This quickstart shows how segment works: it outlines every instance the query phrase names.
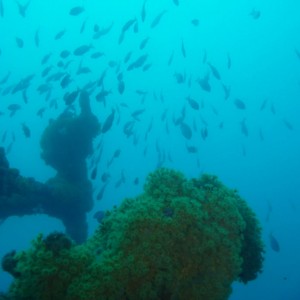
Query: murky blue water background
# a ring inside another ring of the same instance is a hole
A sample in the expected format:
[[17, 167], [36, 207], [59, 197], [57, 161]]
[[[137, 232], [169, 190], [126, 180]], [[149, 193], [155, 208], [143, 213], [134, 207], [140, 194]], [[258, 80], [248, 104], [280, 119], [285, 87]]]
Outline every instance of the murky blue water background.
[[[103, 139], [104, 151], [97, 172], [108, 172], [111, 177], [102, 200], [97, 202], [89, 215], [89, 235], [95, 230], [97, 223], [92, 216], [96, 211], [108, 209], [125, 198], [141, 193], [145, 176], [160, 164], [180, 170], [190, 177], [195, 177], [204, 172], [215, 174], [228, 186], [237, 189], [257, 214], [262, 224], [266, 251], [263, 273], [254, 281], [246, 285], [234, 284], [231, 299], [284, 299], [293, 300], [300, 299], [299, 283], [300, 249], [299, 231], [300, 225], [300, 60], [295, 50], [300, 50], [300, 5], [296, 0], [262, 1], [214, 0], [208, 1], [180, 0], [177, 7], [172, 0], [146, 1], [146, 21], [141, 23], [141, 11], [144, 0], [114, 1], [87, 1], [32, 0], [24, 18], [19, 13], [15, 1], [3, 0], [3, 15], [0, 19], [0, 79], [12, 72], [7, 82], [0, 87], [0, 130], [1, 146], [9, 150], [7, 156], [11, 167], [19, 168], [21, 174], [43, 182], [55, 174], [41, 159], [39, 143], [40, 137], [50, 118], [58, 116], [65, 108], [63, 97], [66, 91], [99, 79], [103, 71], [107, 69], [104, 85], [106, 90], [111, 91], [106, 100], [106, 106], [95, 101], [95, 94], [91, 95], [93, 111], [102, 123], [114, 108], [120, 108], [120, 123], [115, 121], [111, 129], [94, 142]], [[13, 249], [26, 249], [39, 232], [47, 233], [64, 229], [60, 221], [40, 215], [21, 217], [12, 216], [0, 225], [0, 256]], [[59, 82], [51, 83], [51, 98], [47, 101], [36, 89], [46, 80], [40, 76], [46, 66], [52, 66], [52, 73], [59, 71], [59, 55], [62, 50], [72, 51], [84, 44], [93, 46], [90, 52], [80, 57], [71, 56], [72, 62], [67, 70], [75, 81], [66, 89], [61, 89]], [[24, 103], [21, 93], [3, 95], [3, 91], [30, 74], [36, 74], [27, 91], [28, 103]], [[132, 50], [131, 61], [147, 53], [147, 63], [152, 64], [146, 72], [140, 68], [128, 71], [123, 59]], [[124, 123], [132, 119], [131, 112], [145, 108], [134, 128], [134, 137], [127, 138], [123, 132]], [[187, 140], [173, 120], [179, 117], [185, 107], [186, 121], [193, 131], [192, 139]], [[136, 34], [131, 27], [120, 45], [118, 41], [123, 25], [136, 16], [139, 27]], [[92, 39], [96, 24], [101, 29], [113, 24], [111, 31], [99, 39]], [[10, 276], [0, 271], [0, 291], [5, 291], [11, 281]], [[209, 71], [211, 92], [204, 91], [198, 83]], [[280, 244], [280, 252], [273, 252], [268, 241], [271, 231]], [[118, 93], [117, 68], [123, 73], [125, 89], [123, 94]], [[85, 12], [77, 16], [69, 16], [69, 10], [76, 5], [85, 6]], [[8, 105], [17, 103], [22, 107], [13, 117], [9, 117]], [[120, 157], [107, 169], [107, 163], [116, 149], [121, 149]], [[80, 62], [92, 71], [87, 74], [75, 75]], [[162, 10], [167, 10], [157, 26], [151, 29], [151, 23]], [[31, 129], [31, 138], [25, 138], [21, 125], [23, 121]], [[192, 109], [187, 100], [188, 95], [200, 104], [200, 110]], [[208, 62], [218, 69], [222, 80], [214, 78]], [[90, 59], [90, 53], [100, 51], [105, 54], [97, 59]], [[41, 60], [47, 53], [52, 53], [47, 65], [41, 65]], [[177, 82], [175, 74], [186, 75], [186, 81], [181, 84]], [[246, 109], [240, 109], [234, 104], [237, 98], [246, 104]], [[126, 180], [118, 189], [115, 185], [123, 172]], [[149, 40], [144, 50], [139, 49], [140, 42], [148, 36]], [[230, 88], [230, 97], [225, 101], [223, 85]], [[187, 152], [187, 146], [195, 146], [199, 150], [196, 154]], [[95, 191], [100, 190], [102, 183], [99, 177], [94, 183]], [[60, 30], [65, 30], [63, 37], [56, 41], [54, 37]], [[24, 41], [23, 49], [17, 46], [16, 36]], [[43, 119], [36, 114], [40, 108], [45, 108]], [[38, 31], [40, 44], [37, 48], [34, 38]], [[55, 98], [57, 102], [57, 109], [51, 108], [50, 103]], [[153, 126], [146, 140], [145, 134], [152, 121]], [[207, 139], [203, 138], [200, 131], [207, 128]], [[252, 10], [260, 12], [259, 18], [253, 17]], [[247, 127], [248, 137], [242, 130], [242, 123]], [[145, 91], [145, 99], [135, 90]], [[80, 34], [82, 23], [86, 22], [85, 30]], [[196, 19], [200, 22], [197, 27], [191, 21]], [[173, 54], [173, 61], [169, 66], [168, 61]], [[232, 68], [227, 67], [229, 56]], [[160, 160], [159, 153], [163, 153], [164, 160]], [[133, 183], [139, 177], [139, 186]], [[167, 119], [161, 120], [164, 112]]]

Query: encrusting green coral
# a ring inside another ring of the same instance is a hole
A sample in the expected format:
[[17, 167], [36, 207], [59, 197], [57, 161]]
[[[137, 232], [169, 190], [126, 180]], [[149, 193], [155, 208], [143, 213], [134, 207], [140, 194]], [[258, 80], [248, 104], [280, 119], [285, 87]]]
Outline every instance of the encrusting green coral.
[[261, 231], [257, 219], [244, 200], [239, 197], [236, 191], [229, 190], [214, 176], [204, 175], [198, 179], [187, 180], [182, 173], [166, 169], [159, 169], [148, 176], [144, 193], [134, 199], [125, 199], [121, 205], [108, 212], [93, 237], [84, 244], [79, 246], [67, 241], [65, 237], [57, 234], [50, 239], [50, 244], [57, 239], [63, 243], [61, 248], [55, 244], [55, 251], [46, 243], [47, 238], [38, 237], [29, 251], [16, 254], [18, 262], [15, 271], [21, 275], [17, 277], [9, 290], [13, 299], [70, 299], [74, 300], [109, 299], [113, 300], [158, 299], [168, 300], [205, 299], [216, 300], [229, 298], [232, 282], [237, 280], [245, 283], [256, 278], [262, 269], [263, 255], [263, 245], [261, 239]]
[[18, 260], [18, 265], [16, 270], [21, 274], [16, 279], [11, 288], [12, 299], [67, 299], [67, 289], [78, 275], [85, 272], [88, 265], [92, 263], [94, 257], [87, 249], [82, 246], [75, 246], [71, 240], [66, 235], [59, 233], [54, 233], [44, 238], [40, 235], [33, 241], [31, 249], [26, 252], [21, 252], [14, 258]]

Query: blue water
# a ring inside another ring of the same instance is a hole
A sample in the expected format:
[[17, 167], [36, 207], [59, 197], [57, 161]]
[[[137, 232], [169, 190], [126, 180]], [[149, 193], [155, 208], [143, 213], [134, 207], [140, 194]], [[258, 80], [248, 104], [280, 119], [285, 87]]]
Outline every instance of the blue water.
[[[111, 129], [96, 139], [95, 145], [103, 138], [103, 154], [98, 167], [98, 173], [109, 172], [110, 178], [102, 200], [95, 202], [93, 210], [88, 215], [90, 236], [94, 231], [98, 222], [92, 217], [96, 211], [108, 209], [120, 203], [123, 198], [141, 194], [145, 176], [159, 165], [179, 169], [189, 177], [195, 177], [204, 172], [215, 174], [228, 186], [237, 189], [257, 215], [261, 223], [266, 250], [263, 273], [254, 281], [245, 285], [234, 283], [231, 299], [300, 300], [299, 276], [300, 256], [299, 230], [300, 226], [300, 133], [300, 58], [295, 50], [300, 51], [300, 5], [296, 0], [274, 1], [219, 1], [180, 0], [177, 7], [172, 0], [146, 1], [145, 21], [141, 22], [141, 12], [144, 1], [139, 0], [123, 1], [112, 0], [108, 1], [88, 0], [84, 1], [32, 0], [23, 18], [20, 14], [15, 1], [0, 0], [3, 5], [3, 16], [0, 15], [0, 80], [10, 72], [9, 80], [0, 87], [0, 145], [6, 149], [10, 166], [19, 169], [22, 175], [44, 182], [56, 173], [40, 157], [39, 139], [50, 118], [55, 118], [65, 109], [64, 94], [99, 78], [105, 69], [104, 88], [111, 92], [106, 99], [106, 105], [95, 100], [96, 91], [91, 95], [93, 112], [102, 124], [113, 108], [119, 110], [119, 122], [115, 119]], [[11, 216], [0, 225], [0, 257], [13, 249], [20, 250], [28, 248], [32, 239], [40, 232], [46, 234], [55, 230], [65, 230], [59, 220], [40, 215], [20, 217]], [[49, 75], [61, 70], [57, 65], [62, 50], [70, 50], [72, 55], [64, 61], [72, 60], [67, 70], [74, 81], [64, 90], [58, 82], [51, 82], [51, 96], [48, 101], [36, 89], [46, 81], [40, 74], [46, 67], [52, 66]], [[4, 94], [5, 89], [31, 74], [36, 74], [27, 90], [28, 103], [24, 103], [21, 92]], [[124, 124], [132, 119], [131, 114], [138, 109], [145, 109], [134, 126], [134, 136], [127, 138], [123, 131]], [[172, 120], [180, 117], [184, 108], [186, 113], [185, 122], [192, 130], [192, 137], [188, 141]], [[128, 65], [144, 54], [148, 55], [145, 64], [150, 64], [150, 68], [144, 72], [141, 68], [127, 70]], [[124, 23], [137, 17], [138, 33], [134, 33], [134, 26], [129, 28], [122, 43], [118, 42]], [[6, 291], [12, 279], [8, 274], [0, 271], [0, 291]], [[73, 56], [73, 50], [82, 45], [91, 45], [92, 49], [82, 56]], [[273, 251], [268, 240], [271, 232], [280, 243], [280, 252]], [[211, 92], [203, 90], [198, 82], [209, 73]], [[125, 89], [122, 95], [118, 90], [118, 67], [123, 74]], [[69, 16], [69, 10], [77, 5], [84, 6], [85, 11], [77, 16]], [[98, 39], [93, 39], [94, 30], [107, 28], [112, 24], [111, 30]], [[107, 163], [116, 149], [121, 149], [121, 155], [107, 169]], [[10, 118], [8, 108], [9, 104], [18, 104], [22, 107]], [[91, 69], [91, 73], [75, 75], [80, 64]], [[188, 102], [187, 96], [199, 102], [200, 110], [194, 110]], [[23, 121], [31, 129], [31, 137], [27, 139], [22, 130]], [[158, 25], [151, 29], [152, 21], [166, 9]], [[98, 178], [93, 184], [96, 192], [101, 188], [102, 181]], [[42, 58], [48, 53], [52, 54], [47, 64], [41, 65]], [[89, 57], [96, 51], [104, 52], [103, 56], [96, 59]], [[141, 51], [138, 45], [149, 36], [148, 44]], [[115, 185], [124, 172], [125, 181], [117, 189]], [[220, 80], [214, 76], [209, 63], [219, 71]], [[197, 154], [187, 152], [187, 145], [198, 148]], [[225, 100], [223, 85], [230, 89], [230, 97]], [[239, 98], [247, 108], [241, 109], [234, 103]], [[17, 47], [16, 36], [24, 41], [23, 48]], [[54, 35], [65, 29], [65, 34], [56, 41]], [[178, 83], [175, 74], [185, 77], [184, 83]], [[132, 50], [132, 55], [128, 63], [124, 64], [124, 58]], [[57, 99], [57, 109], [49, 106], [52, 99]], [[37, 110], [45, 108], [43, 118], [37, 116]], [[146, 140], [145, 134], [152, 121], [153, 126]], [[207, 130], [207, 137], [203, 138], [200, 130]], [[35, 36], [38, 31], [39, 45], [35, 45]], [[137, 90], [146, 92], [145, 98], [138, 94]], [[80, 34], [82, 23], [86, 22], [85, 30]], [[138, 176], [140, 184], [133, 184]], [[232, 65], [228, 69], [228, 57]], [[168, 65], [171, 55], [174, 60]], [[192, 24], [195, 19], [200, 24]]]

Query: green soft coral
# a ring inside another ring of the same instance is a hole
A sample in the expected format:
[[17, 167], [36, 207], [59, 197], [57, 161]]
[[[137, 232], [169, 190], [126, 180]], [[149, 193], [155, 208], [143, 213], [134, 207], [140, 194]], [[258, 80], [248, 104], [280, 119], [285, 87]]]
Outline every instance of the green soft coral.
[[[48, 250], [43, 239], [38, 238], [32, 249], [19, 255], [18, 271], [22, 274], [12, 285], [11, 294], [21, 299], [49, 299], [46, 290], [56, 299], [70, 299], [74, 300], [101, 299], [209, 299], [213, 300], [228, 299], [233, 281], [238, 280], [245, 282], [254, 279], [261, 270], [263, 249], [257, 220], [245, 201], [240, 198], [236, 192], [228, 189], [214, 176], [205, 175], [198, 179], [187, 180], [181, 173], [166, 169], [159, 169], [148, 177], [143, 194], [133, 199], [125, 199], [121, 205], [107, 213], [96, 233], [84, 245], [78, 246], [73, 245], [68, 249], [64, 249], [55, 255]], [[53, 282], [59, 283], [53, 287]]]
[[49, 299], [66, 299], [68, 290], [66, 289], [79, 274], [83, 273], [89, 264], [93, 261], [94, 257], [91, 251], [82, 246], [76, 246], [65, 243], [63, 247], [56, 245], [49, 246], [46, 241], [49, 236], [44, 239], [42, 235], [39, 235], [36, 240], [33, 240], [32, 247], [29, 251], [20, 253], [16, 258], [18, 261], [17, 271], [21, 274], [13, 283], [10, 289], [14, 299], [24, 300], [27, 299], [41, 299], [45, 300]]

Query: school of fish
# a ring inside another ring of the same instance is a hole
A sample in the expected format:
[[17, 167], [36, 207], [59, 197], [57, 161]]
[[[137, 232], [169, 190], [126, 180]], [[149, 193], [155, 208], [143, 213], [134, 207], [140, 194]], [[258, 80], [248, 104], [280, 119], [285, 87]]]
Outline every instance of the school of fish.
[[[133, 82], [134, 77], [148, 82], [150, 77], [157, 77], [161, 66], [157, 65], [156, 59], [159, 55], [159, 46], [151, 44], [164, 28], [164, 22], [169, 22], [174, 12], [179, 10], [183, 1], [170, 0], [170, 6], [153, 12], [151, 0], [144, 0], [133, 15], [119, 27], [113, 19], [108, 24], [101, 24], [101, 17], [98, 22], [91, 21], [84, 5], [71, 6], [65, 18], [76, 22], [78, 26], [74, 29], [62, 28], [51, 37], [43, 35], [42, 26], [37, 27], [33, 35], [16, 35], [12, 34], [11, 38], [21, 55], [28, 45], [33, 45], [40, 56], [40, 70], [16, 78], [11, 71], [0, 69], [0, 92], [1, 98], [0, 117], [17, 118], [30, 104], [37, 95], [39, 106], [34, 113], [33, 118], [38, 119], [50, 118], [70, 107], [76, 109], [80, 91], [85, 90], [92, 100], [92, 106], [101, 124], [101, 133], [95, 142], [94, 154], [89, 159], [90, 178], [95, 184], [95, 199], [102, 200], [108, 186], [119, 187], [127, 182], [131, 171], [122, 167], [116, 172], [113, 164], [123, 155], [124, 144], [118, 144], [118, 140], [114, 139], [114, 134], [122, 134], [128, 144], [132, 144], [146, 160], [151, 150], [156, 158], [156, 167], [172, 164], [174, 160], [171, 144], [164, 142], [171, 136], [179, 136], [183, 153], [195, 157], [195, 165], [200, 166], [201, 145], [216, 137], [215, 126], [221, 132], [227, 129], [218, 102], [206, 101], [207, 97], [213, 98], [215, 90], [222, 90], [222, 100], [229, 109], [240, 116], [240, 121], [235, 125], [242, 139], [252, 134], [262, 141], [266, 138], [262, 127], [258, 132], [253, 132], [245, 113], [251, 104], [251, 99], [233, 96], [233, 87], [227, 76], [234, 64], [234, 58], [224, 49], [224, 62], [215, 62], [214, 57], [204, 48], [197, 58], [190, 56], [190, 48], [184, 36], [178, 36], [178, 44], [169, 46], [169, 53], [165, 60], [165, 67], [171, 72], [168, 81], [173, 83], [172, 89], [176, 90], [179, 99], [174, 99], [180, 109], [173, 109], [168, 96], [168, 89], [154, 86], [150, 89]], [[11, 152], [16, 141], [16, 137], [20, 132], [29, 140], [35, 133], [28, 119], [19, 119], [19, 129], [1, 128], [1, 145], [5, 146], [7, 154]], [[15, 14], [20, 17], [20, 22], [28, 20], [30, 11], [34, 3], [29, 0], [25, 3], [15, 0]], [[257, 111], [261, 113], [267, 109], [276, 116], [275, 104], [269, 99], [264, 99]], [[59, 51], [38, 52], [42, 45], [49, 38], [54, 40]], [[191, 14], [186, 26], [194, 33], [201, 25], [201, 20]], [[10, 11], [6, 11], [5, 0], [0, 0], [0, 19], [9, 18]], [[188, 60], [194, 60], [198, 62], [197, 72], [182, 67]], [[102, 43], [108, 43], [115, 49], [119, 49], [118, 54], [110, 54], [102, 49]], [[77, 36], [76, 44], [68, 46], [63, 41], [69, 35]], [[256, 22], [261, 16], [261, 12], [254, 8], [248, 15]], [[288, 119], [284, 118], [279, 121], [290, 131], [295, 130], [293, 125]], [[270, 235], [272, 250], [280, 251], [274, 237]], [[139, 185], [140, 179], [137, 173], [130, 181], [132, 185]], [[5, 53], [0, 44], [0, 62], [10, 53]], [[80, 43], [81, 36], [90, 36], [90, 43]], [[108, 160], [102, 161], [109, 148]], [[295, 48], [296, 55], [300, 60], [300, 52]], [[242, 144], [243, 154], [246, 155], [246, 147]], [[157, 52], [153, 54], [153, 46]], [[222, 68], [217, 66], [222, 63]]]

